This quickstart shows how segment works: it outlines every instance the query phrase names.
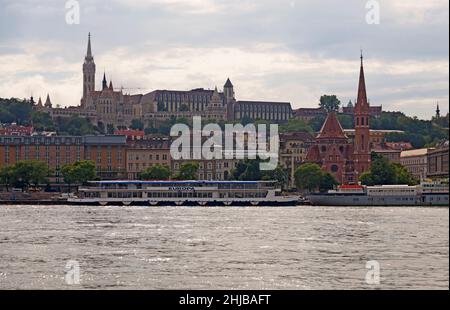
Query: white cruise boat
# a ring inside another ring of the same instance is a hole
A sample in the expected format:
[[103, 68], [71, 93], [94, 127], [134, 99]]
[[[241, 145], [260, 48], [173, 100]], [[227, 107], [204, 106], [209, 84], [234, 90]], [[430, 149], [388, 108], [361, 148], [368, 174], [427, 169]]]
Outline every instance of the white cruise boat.
[[68, 198], [68, 203], [86, 204], [115, 205], [119, 204], [124, 205], [129, 205], [133, 204], [142, 205], [197, 205], [204, 206], [208, 205], [217, 206], [223, 205], [228, 206], [296, 206], [299, 201], [299, 196], [283, 196], [275, 181], [92, 181], [88, 187], [80, 187], [77, 196]]
[[444, 184], [437, 182], [432, 183], [428, 182], [424, 182], [416, 186], [400, 185], [390, 185], [370, 186], [348, 185], [341, 186], [336, 190], [331, 190], [326, 193], [311, 194], [307, 197], [312, 205], [319, 206], [449, 206], [449, 193], [448, 184]]

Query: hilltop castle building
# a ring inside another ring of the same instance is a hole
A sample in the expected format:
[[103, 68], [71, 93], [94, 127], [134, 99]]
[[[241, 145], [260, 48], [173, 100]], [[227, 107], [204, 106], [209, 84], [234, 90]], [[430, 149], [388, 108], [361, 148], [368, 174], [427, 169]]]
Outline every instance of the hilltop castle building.
[[354, 109], [355, 127], [355, 133], [353, 142], [347, 137], [339, 122], [335, 112], [330, 112], [320, 132], [316, 138], [314, 145], [310, 148], [306, 157], [306, 161], [319, 164], [324, 170], [332, 174], [339, 183], [344, 184], [353, 184], [357, 183], [361, 174], [369, 170], [371, 165], [370, 130], [370, 107], [367, 98], [364, 71], [362, 54], [361, 57], [361, 62], [357, 102]]
[[145, 126], [155, 126], [160, 122], [174, 117], [190, 119], [194, 116], [201, 116], [206, 119], [220, 121], [232, 121], [246, 118], [252, 120], [262, 120], [280, 123], [287, 122], [292, 116], [291, 104], [287, 102], [237, 101], [235, 97], [235, 89], [229, 78], [224, 85], [222, 93], [216, 87], [214, 91], [200, 88], [189, 91], [156, 90], [146, 94], [131, 95], [123, 93], [123, 89], [115, 89], [112, 82], [106, 80], [106, 74], [103, 74], [102, 87], [97, 91], [96, 86], [96, 66], [92, 52], [91, 37], [89, 33], [86, 55], [83, 66], [83, 93], [79, 107], [53, 108], [49, 95], [44, 105], [39, 97], [38, 103], [33, 107], [37, 110], [49, 113], [52, 118], [65, 117], [76, 115], [90, 119], [93, 124], [102, 126], [106, 128], [111, 127], [118, 128], [130, 126], [134, 118], [143, 121]]

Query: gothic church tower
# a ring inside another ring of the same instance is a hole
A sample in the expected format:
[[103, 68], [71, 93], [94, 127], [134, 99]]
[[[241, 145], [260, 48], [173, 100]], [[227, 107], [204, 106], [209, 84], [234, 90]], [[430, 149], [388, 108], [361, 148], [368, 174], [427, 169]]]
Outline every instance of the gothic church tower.
[[90, 92], [95, 90], [95, 80], [96, 66], [92, 55], [91, 44], [91, 37], [90, 32], [88, 38], [88, 43], [87, 52], [83, 66], [83, 95], [81, 104], [84, 108], [88, 103], [87, 99], [89, 98]]
[[361, 62], [359, 82], [357, 101], [355, 107], [355, 129], [354, 152], [354, 158], [356, 174], [358, 178], [362, 173], [367, 171], [370, 169], [371, 161], [370, 136], [370, 107], [367, 98], [362, 53], [361, 55]]

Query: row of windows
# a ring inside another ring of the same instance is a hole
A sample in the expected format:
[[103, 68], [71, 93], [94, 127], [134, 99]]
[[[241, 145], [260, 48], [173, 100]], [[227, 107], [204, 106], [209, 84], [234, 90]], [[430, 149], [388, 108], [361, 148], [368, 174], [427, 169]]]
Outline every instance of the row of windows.
[[[321, 146], [320, 148], [321, 152], [326, 152], [328, 148], [326, 147], [328, 146]], [[339, 146], [339, 151], [343, 154], [345, 149], [344, 146]]]
[[282, 153], [287, 154], [304, 154], [304, 151], [307, 151], [303, 149], [289, 149], [287, 150], [286, 150]]
[[168, 159], [168, 155], [166, 154], [162, 154], [162, 156], [159, 154], [148, 154], [148, 156], [144, 155], [139, 155], [129, 154], [128, 158], [130, 162], [131, 161], [137, 160], [135, 161], [143, 160], [151, 160], [156, 159], [154, 160], [158, 161], [162, 158], [163, 161], [167, 161]]
[[246, 117], [249, 117], [253, 119], [257, 119], [259, 118], [267, 120], [287, 120], [290, 118], [290, 114], [284, 113], [263, 113], [252, 111], [254, 112], [235, 112], [235, 118], [238, 119]]
[[188, 111], [194, 111], [198, 112], [203, 111], [206, 109], [208, 103], [207, 102], [203, 103], [196, 102], [196, 103], [173, 102], [164, 102], [163, 105], [165, 110], [171, 112], [180, 110], [182, 105], [186, 105], [188, 107]]
[[148, 168], [153, 166], [153, 164], [141, 163], [128, 163], [128, 171], [142, 171]]
[[424, 158], [421, 158], [417, 159], [402, 159], [402, 164], [405, 165], [421, 165], [426, 164], [426, 159]]
[[[50, 153], [47, 149], [44, 153], [37, 150], [33, 153], [29, 152], [31, 151], [26, 149], [23, 155], [24, 160], [30, 160], [32, 159], [37, 160], [46, 159], [48, 162], [51, 158], [55, 160], [58, 165], [61, 162], [69, 163], [73, 160], [78, 161], [82, 159], [82, 155], [80, 149], [75, 152], [65, 152], [63, 156], [59, 151], [54, 153]], [[9, 146], [5, 146], [5, 152], [4, 156], [6, 164], [10, 162], [11, 154], [11, 150]], [[22, 157], [20, 151], [17, 146], [14, 151], [15, 159], [17, 163]], [[109, 152], [106, 159], [108, 164], [112, 166], [112, 154], [113, 153]], [[97, 153], [97, 164], [102, 164], [102, 157], [103, 153]], [[122, 156], [121, 152], [117, 152], [117, 160], [118, 164], [122, 164]], [[86, 160], [91, 160], [89, 152], [85, 157]]]
[[148, 198], [212, 198], [212, 194], [210, 191], [209, 193], [205, 192], [155, 192], [151, 192], [147, 194]]
[[207, 94], [201, 95], [190, 95], [184, 94], [180, 95], [180, 94], [169, 93], [165, 93], [157, 97], [158, 101], [179, 101], [177, 102], [186, 101], [186, 100], [191, 102], [195, 101], [205, 103], [210, 99], [210, 96], [206, 95]]
[[55, 145], [58, 147], [63, 144], [68, 145], [76, 145], [78, 146], [82, 144], [82, 137], [77, 138], [73, 138], [67, 137], [68, 138], [56, 137], [16, 137], [10, 138], [12, 137], [7, 137], [1, 138], [0, 136], [0, 144], [15, 144], [24, 145], [22, 144], [29, 145], [38, 145], [42, 144], [49, 145]]
[[[233, 162], [217, 162], [215, 166], [217, 170], [218, 169], [222, 169], [222, 167], [226, 169], [229, 168], [236, 168], [237, 166], [237, 162], [231, 163]], [[206, 166], [206, 169], [210, 169], [209, 170], [213, 168], [213, 163], [209, 162], [205, 165], [205, 163], [204, 162], [200, 162], [199, 165], [199, 169], [203, 170]], [[179, 169], [182, 164], [176, 162], [176, 163], [173, 164], [174, 168], [175, 169]]]
[[291, 112], [290, 106], [286, 105], [269, 105], [255, 104], [251, 105], [247, 104], [237, 104], [235, 110], [237, 112], [268, 112], [273, 113], [271, 112], [280, 113], [287, 113]]
[[216, 173], [214, 178], [212, 173], [202, 174], [204, 173], [199, 173], [199, 179], [204, 180], [212, 181], [213, 180], [222, 180], [228, 176], [228, 172], [225, 172], [224, 178], [222, 178], [222, 174], [220, 173]]

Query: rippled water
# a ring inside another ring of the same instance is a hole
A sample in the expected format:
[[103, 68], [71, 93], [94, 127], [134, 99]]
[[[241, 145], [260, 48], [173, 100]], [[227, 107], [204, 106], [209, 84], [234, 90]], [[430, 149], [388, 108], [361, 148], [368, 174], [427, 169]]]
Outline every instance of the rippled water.
[[[296, 289], [370, 289], [374, 288], [393, 289], [449, 289], [449, 208], [334, 208], [310, 207], [278, 208], [181, 208], [46, 206], [0, 206], [0, 289], [80, 289]], [[79, 286], [68, 286], [65, 281], [65, 266], [70, 259], [80, 263], [81, 282]], [[366, 261], [378, 260], [381, 270], [380, 286], [366, 285]]]

